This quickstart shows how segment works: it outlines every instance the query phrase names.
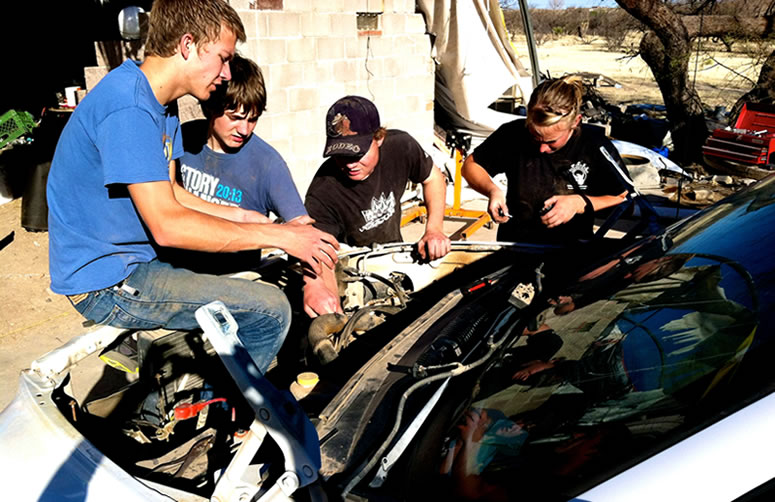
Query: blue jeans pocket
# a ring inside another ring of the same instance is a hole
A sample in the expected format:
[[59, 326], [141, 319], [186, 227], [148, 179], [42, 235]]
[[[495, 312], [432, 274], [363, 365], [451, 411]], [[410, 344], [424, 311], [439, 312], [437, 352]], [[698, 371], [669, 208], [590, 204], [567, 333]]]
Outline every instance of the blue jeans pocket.
[[127, 306], [122, 306], [121, 303], [126, 301], [119, 292], [111, 289], [106, 289], [89, 293], [87, 298], [74, 306], [84, 317], [98, 324], [129, 329], [155, 329], [163, 326], [160, 322], [147, 320], [136, 316], [129, 312]]
[[98, 324], [102, 324], [111, 314], [113, 303], [112, 301], [106, 301], [106, 290], [100, 290], [88, 293], [86, 298], [73, 305], [75, 309], [87, 319], [93, 321]]
[[163, 327], [161, 323], [140, 318], [127, 312], [120, 304], [115, 304], [108, 318], [104, 323], [115, 327], [145, 330], [155, 329]]

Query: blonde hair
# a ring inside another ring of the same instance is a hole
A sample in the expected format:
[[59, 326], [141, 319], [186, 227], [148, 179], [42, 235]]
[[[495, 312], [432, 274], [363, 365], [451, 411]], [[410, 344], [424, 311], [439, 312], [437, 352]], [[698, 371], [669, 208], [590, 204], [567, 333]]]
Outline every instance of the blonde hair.
[[222, 27], [231, 30], [239, 42], [245, 42], [246, 36], [242, 22], [236, 11], [227, 3], [223, 0], [154, 0], [149, 17], [149, 29], [145, 52], [146, 56], [170, 57], [175, 53], [180, 38], [187, 33], [192, 35], [195, 43], [199, 46], [206, 42], [213, 42], [219, 39]]
[[540, 127], [548, 127], [564, 121], [571, 122], [580, 114], [583, 92], [583, 78], [577, 75], [569, 75], [559, 78], [545, 80], [534, 89], [528, 105], [527, 120], [529, 125]]

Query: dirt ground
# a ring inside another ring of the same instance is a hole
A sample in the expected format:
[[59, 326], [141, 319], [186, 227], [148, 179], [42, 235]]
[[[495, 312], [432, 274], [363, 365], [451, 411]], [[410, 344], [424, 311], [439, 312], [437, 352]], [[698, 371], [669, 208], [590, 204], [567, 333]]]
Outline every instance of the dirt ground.
[[81, 324], [83, 320], [64, 297], [53, 293], [49, 288], [50, 278], [48, 271], [48, 232], [29, 232], [21, 226], [22, 198], [0, 205], [0, 256], [2, 267], [0, 274], [0, 409], [6, 406], [15, 392], [20, 371], [29, 366], [30, 362], [50, 350], [63, 344], [75, 335], [87, 331]]
[[[48, 232], [29, 232], [21, 226], [21, 198], [0, 205], [0, 261], [2, 268], [0, 275], [0, 409], [4, 408], [14, 395], [20, 370], [26, 368], [31, 361], [50, 350], [63, 344], [76, 335], [86, 332], [80, 317], [65, 298], [53, 293], [49, 288], [50, 279], [48, 271]], [[661, 99], [647, 66], [639, 59], [627, 59], [624, 54], [607, 52], [601, 40], [590, 44], [580, 44], [576, 39], [570, 38], [546, 42], [539, 49], [541, 68], [554, 76], [580, 71], [594, 71], [620, 82], [622, 87], [600, 87], [601, 94], [612, 103], [661, 103]], [[743, 78], [733, 76], [719, 64], [709, 63], [706, 57], [698, 66], [697, 77], [703, 100], [710, 106], [720, 105], [730, 107], [747, 88]], [[758, 67], [751, 67], [745, 56], [718, 54], [723, 64], [755, 79], [758, 74]], [[493, 238], [495, 232], [477, 233], [472, 240], [487, 240]], [[457, 228], [450, 227], [449, 234]]]
[[[554, 77], [577, 72], [595, 72], [610, 78], [621, 84], [619, 88], [603, 85], [598, 89], [609, 102], [619, 104], [641, 103], [662, 104], [662, 99], [650, 69], [640, 57], [633, 58], [625, 52], [612, 52], [607, 50], [605, 41], [598, 39], [586, 44], [577, 37], [565, 37], [546, 41], [538, 47], [538, 54], [540, 70]], [[721, 48], [705, 44], [698, 58], [695, 53], [689, 63], [689, 78], [696, 83], [702, 102], [708, 107], [725, 106], [728, 110], [739, 97], [751, 87], [758, 77], [761, 66], [750, 54], [755, 48], [728, 53]], [[625, 41], [627, 47], [637, 46], [637, 39]], [[515, 40], [515, 47], [521, 55], [520, 42]]]

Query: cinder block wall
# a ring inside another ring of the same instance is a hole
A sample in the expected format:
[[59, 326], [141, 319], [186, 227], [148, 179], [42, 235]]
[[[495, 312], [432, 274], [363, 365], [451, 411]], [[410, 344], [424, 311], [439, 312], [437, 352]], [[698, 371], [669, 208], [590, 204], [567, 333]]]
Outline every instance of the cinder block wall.
[[[328, 108], [336, 99], [351, 93], [373, 99], [380, 111], [383, 125], [408, 131], [427, 149], [432, 149], [433, 131], [434, 71], [429, 38], [422, 15], [415, 12], [415, 0], [231, 0], [246, 26], [248, 41], [237, 48], [241, 54], [256, 61], [264, 73], [268, 95], [268, 109], [258, 121], [256, 133], [273, 145], [286, 159], [302, 197], [321, 162], [325, 136], [325, 115]], [[358, 13], [378, 13], [376, 29], [358, 29]]]

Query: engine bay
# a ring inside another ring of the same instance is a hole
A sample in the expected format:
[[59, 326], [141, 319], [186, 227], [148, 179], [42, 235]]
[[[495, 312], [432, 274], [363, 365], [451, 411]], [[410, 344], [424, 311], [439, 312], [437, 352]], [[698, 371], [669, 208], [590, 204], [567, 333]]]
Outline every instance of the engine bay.
[[[82, 435], [129, 474], [164, 491], [165, 487], [206, 499], [216, 499], [220, 482], [240, 455], [246, 441], [256, 441], [256, 407], [202, 331], [125, 331], [110, 345], [73, 365], [51, 396], [62, 414]], [[309, 320], [299, 306], [300, 272], [278, 259], [249, 279], [270, 282], [285, 290], [295, 310], [287, 341], [264, 377], [279, 391], [274, 407], [290, 412], [298, 405], [311, 424], [321, 426], [321, 413], [341, 393], [353, 390], [348, 382], [369, 359], [389, 348], [392, 338], [438, 300], [446, 288], [430, 288], [452, 272], [493, 253], [500, 245], [467, 243], [435, 263], [419, 263], [410, 246], [397, 244], [369, 250], [360, 249], [340, 256], [337, 273], [344, 314], [330, 314]], [[239, 482], [267, 487], [279, 484], [288, 470], [283, 458], [289, 455], [274, 441], [258, 441], [258, 451], [240, 466]], [[320, 472], [336, 472], [337, 468], [324, 465]], [[325, 431], [316, 441], [326, 442]]]

